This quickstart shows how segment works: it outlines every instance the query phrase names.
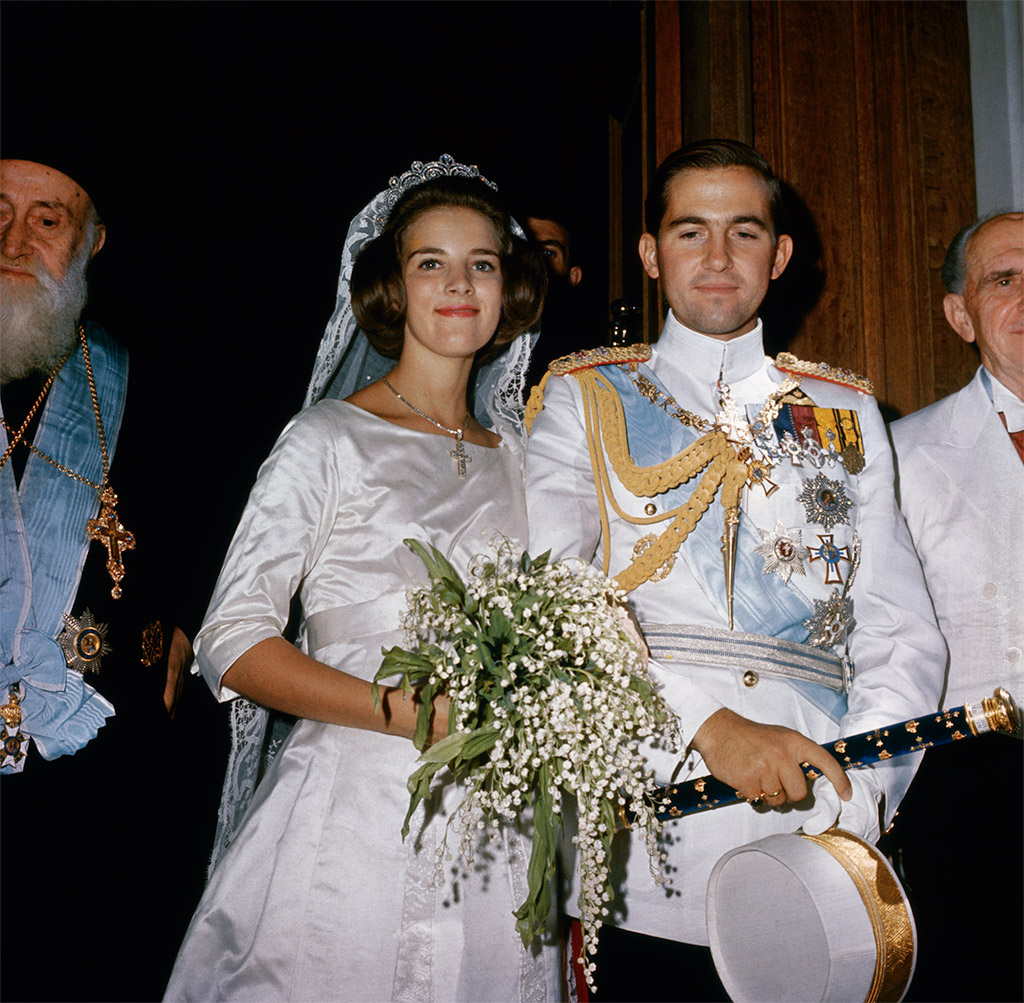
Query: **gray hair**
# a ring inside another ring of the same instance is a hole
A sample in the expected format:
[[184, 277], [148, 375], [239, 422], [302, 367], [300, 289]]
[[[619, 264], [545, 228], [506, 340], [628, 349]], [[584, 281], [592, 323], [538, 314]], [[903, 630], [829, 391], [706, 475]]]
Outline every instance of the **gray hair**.
[[1020, 209], [1001, 209], [982, 216], [958, 232], [949, 246], [942, 266], [941, 275], [944, 286], [949, 293], [962, 294], [964, 289], [967, 268], [966, 257], [966, 245], [976, 232], [986, 223], [1001, 216], [1020, 213]]

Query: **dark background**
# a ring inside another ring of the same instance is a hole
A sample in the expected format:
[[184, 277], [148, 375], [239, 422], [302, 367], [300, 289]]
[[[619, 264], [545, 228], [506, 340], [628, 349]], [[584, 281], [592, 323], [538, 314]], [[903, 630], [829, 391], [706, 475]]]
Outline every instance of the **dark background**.
[[[350, 218], [411, 163], [449, 153], [497, 182], [520, 218], [538, 204], [567, 209], [586, 275], [582, 289], [601, 328], [607, 316], [608, 117], [610, 106], [624, 116], [635, 93], [635, 63], [615, 53], [639, 7], [630, 3], [68, 3], [7, 0], [0, 16], [0, 156], [41, 161], [69, 173], [91, 194], [107, 226], [107, 243], [91, 265], [89, 316], [130, 349], [129, 415], [112, 471], [126, 521], [131, 510], [138, 551], [165, 571], [182, 627], [195, 633], [256, 471], [286, 421], [300, 408], [324, 327], [333, 311], [341, 251]], [[174, 884], [153, 892], [171, 934], [152, 933], [154, 944], [135, 959], [138, 975], [160, 986], [200, 890], [227, 751], [226, 714], [198, 680], [190, 679], [175, 721], [177, 771], [189, 784], [178, 853], [145, 874]]]
[[620, 49], [638, 5], [627, 3], [39, 3], [8, 0], [2, 14], [2, 156], [45, 160], [84, 183], [108, 225], [108, 243], [93, 263], [89, 314], [132, 350], [136, 394], [144, 381], [154, 446], [154, 481], [186, 541], [195, 603], [203, 606], [256, 470], [285, 421], [300, 407], [323, 328], [333, 309], [341, 248], [350, 217], [411, 162], [450, 153], [496, 181], [521, 216], [536, 202], [563, 204], [575, 218], [594, 316], [606, 318], [608, 110], [628, 107], [635, 77]]

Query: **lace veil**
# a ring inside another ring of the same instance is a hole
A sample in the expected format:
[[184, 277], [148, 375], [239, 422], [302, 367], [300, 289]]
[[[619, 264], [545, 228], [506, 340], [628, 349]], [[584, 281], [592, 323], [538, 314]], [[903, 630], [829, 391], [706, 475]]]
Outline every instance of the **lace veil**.
[[[497, 186], [482, 176], [476, 166], [457, 163], [448, 153], [429, 163], [415, 161], [402, 175], [390, 177], [389, 187], [377, 194], [351, 221], [343, 248], [335, 308], [321, 341], [303, 406], [308, 407], [325, 398], [343, 399], [387, 373], [396, 364], [376, 351], [356, 323], [351, 306], [350, 285], [354, 261], [363, 247], [378, 235], [402, 194], [430, 179], [452, 175], [476, 178], [495, 190]], [[209, 874], [231, 843], [259, 781], [291, 729], [294, 720], [241, 698], [234, 700], [230, 713], [232, 739]], [[539, 329], [514, 339], [495, 359], [477, 370], [470, 404], [479, 423], [499, 433], [521, 460], [525, 442], [523, 397], [530, 354], [539, 334]], [[525, 234], [513, 219], [513, 230], [520, 238]]]

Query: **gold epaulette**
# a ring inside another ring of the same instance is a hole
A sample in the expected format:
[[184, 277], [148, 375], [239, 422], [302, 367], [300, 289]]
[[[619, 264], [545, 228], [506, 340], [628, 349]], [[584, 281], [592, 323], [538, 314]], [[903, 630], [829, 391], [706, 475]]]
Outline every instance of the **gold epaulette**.
[[850, 388], [866, 394], [874, 394], [873, 382], [865, 377], [860, 376], [847, 369], [834, 367], [824, 362], [813, 363], [797, 359], [792, 353], [782, 352], [777, 355], [774, 361], [775, 367], [784, 372], [795, 375], [806, 376]]
[[651, 346], [643, 342], [628, 346], [601, 346], [572, 353], [553, 360], [547, 368], [550, 373], [560, 376], [601, 365], [648, 361], [651, 356]]

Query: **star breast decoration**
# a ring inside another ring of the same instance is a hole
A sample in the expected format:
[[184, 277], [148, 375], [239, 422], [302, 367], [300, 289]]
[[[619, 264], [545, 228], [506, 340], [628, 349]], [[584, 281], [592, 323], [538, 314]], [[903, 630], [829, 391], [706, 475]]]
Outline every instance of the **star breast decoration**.
[[851, 626], [853, 619], [853, 601], [845, 597], [838, 589], [834, 589], [826, 600], [813, 599], [815, 614], [802, 623], [811, 632], [807, 644], [826, 649], [831, 648], [841, 640]]
[[764, 559], [763, 574], [777, 573], [787, 585], [792, 574], [806, 575], [800, 553], [804, 550], [802, 542], [802, 531], [798, 528], [785, 528], [781, 520], [777, 520], [772, 531], [758, 530], [763, 541], [753, 549]]
[[797, 499], [803, 504], [807, 521], [822, 525], [827, 533], [836, 525], [840, 523], [849, 525], [849, 513], [853, 503], [846, 493], [845, 487], [842, 482], [830, 479], [820, 472], [814, 478], [806, 480]]
[[87, 607], [79, 618], [64, 614], [65, 628], [57, 639], [63, 651], [68, 668], [81, 674], [88, 672], [99, 673], [102, 657], [112, 650], [106, 642], [106, 633], [109, 625], [97, 622]]

